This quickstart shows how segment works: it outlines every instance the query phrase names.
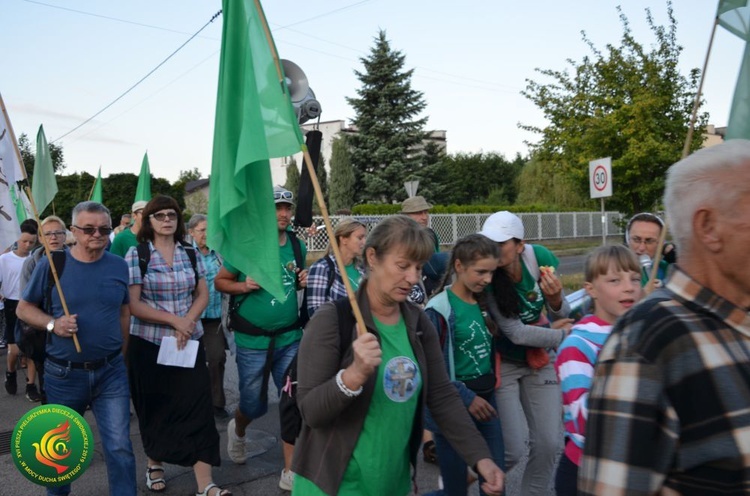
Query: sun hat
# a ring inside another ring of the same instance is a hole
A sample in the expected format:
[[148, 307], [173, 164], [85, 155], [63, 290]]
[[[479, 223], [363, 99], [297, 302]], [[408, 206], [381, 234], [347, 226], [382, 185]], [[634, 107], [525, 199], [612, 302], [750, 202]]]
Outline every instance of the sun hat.
[[421, 196], [414, 196], [403, 201], [401, 213], [405, 214], [414, 213], [430, 210], [434, 206], [429, 203]]
[[131, 212], [134, 213], [145, 208], [148, 202], [143, 200], [133, 202]]

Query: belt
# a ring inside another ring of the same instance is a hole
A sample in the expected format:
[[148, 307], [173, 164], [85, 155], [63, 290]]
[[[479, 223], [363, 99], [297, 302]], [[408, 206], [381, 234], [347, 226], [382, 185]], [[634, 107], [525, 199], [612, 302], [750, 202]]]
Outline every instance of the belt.
[[121, 355], [121, 351], [116, 351], [104, 358], [96, 360], [84, 362], [76, 362], [59, 359], [48, 355], [46, 359], [55, 364], [65, 367], [75, 369], [80, 369], [92, 371], [100, 368], [109, 362]]

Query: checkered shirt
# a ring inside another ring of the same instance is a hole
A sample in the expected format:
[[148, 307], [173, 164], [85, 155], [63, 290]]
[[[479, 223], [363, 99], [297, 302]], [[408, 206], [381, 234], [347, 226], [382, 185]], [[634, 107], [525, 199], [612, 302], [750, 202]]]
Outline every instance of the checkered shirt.
[[746, 309], [739, 308], [698, 283], [677, 267], [665, 288], [656, 292], [619, 320], [599, 356], [589, 402], [589, 413], [583, 461], [578, 480], [579, 495], [715, 495], [750, 494], [750, 316]]

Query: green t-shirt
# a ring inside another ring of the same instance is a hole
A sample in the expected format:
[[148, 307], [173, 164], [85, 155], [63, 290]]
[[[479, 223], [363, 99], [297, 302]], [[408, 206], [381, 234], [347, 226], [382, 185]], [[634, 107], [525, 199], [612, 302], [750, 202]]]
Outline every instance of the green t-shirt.
[[[376, 327], [381, 337], [382, 363], [378, 368], [375, 389], [363, 427], [339, 489], [338, 495], [393, 496], [404, 496], [411, 492], [410, 475], [409, 444], [422, 382], [421, 374], [408, 338], [406, 327], [402, 317], [397, 325], [385, 325], [375, 319]], [[295, 479], [293, 495], [320, 495], [325, 494], [309, 480], [297, 475]]]
[[345, 266], [346, 273], [352, 286], [353, 291], [357, 291], [358, 288], [361, 281], [362, 276], [357, 268], [354, 263]]
[[[292, 245], [288, 237], [286, 243], [280, 247], [280, 258], [282, 269], [282, 283], [287, 299], [282, 303], [263, 288], [243, 295], [236, 295], [235, 298], [244, 298], [238, 309], [238, 314], [259, 328], [268, 330], [281, 329], [293, 324], [299, 318], [299, 309], [296, 289], [296, 265]], [[270, 338], [263, 336], [253, 336], [235, 331], [234, 334], [236, 345], [243, 348], [261, 350], [268, 349]], [[298, 330], [282, 333], [276, 337], [275, 347], [278, 348], [289, 345], [301, 339], [302, 335], [302, 328]], [[229, 272], [237, 276], [237, 281], [243, 281], [247, 278], [226, 260], [223, 265]], [[300, 241], [303, 261], [306, 255], [306, 246]]]
[[467, 303], [457, 296], [449, 289], [447, 293], [451, 308], [453, 309], [455, 321], [454, 340], [454, 363], [456, 380], [464, 381], [474, 379], [491, 372], [491, 361], [492, 341], [478, 303]]
[[124, 258], [131, 247], [137, 246], [138, 242], [135, 234], [131, 230], [130, 228], [126, 228], [115, 237], [110, 247], [110, 252], [123, 258]]
[[[656, 277], [661, 282], [662, 287], [668, 271], [669, 264], [665, 260], [660, 260], [659, 267], [657, 272]], [[651, 271], [651, 269], [647, 270], [649, 271], [641, 270], [642, 279], [641, 277], [641, 286], [644, 287], [648, 282]], [[661, 286], [657, 285], [657, 288]]]
[[[515, 284], [515, 288], [520, 298], [520, 320], [526, 324], [533, 324], [539, 320], [545, 305], [545, 301], [537, 280], [533, 278], [525, 264], [526, 263], [522, 263], [522, 280]], [[539, 267], [544, 266], [552, 266], [557, 268], [559, 264], [559, 260], [550, 250], [543, 246], [539, 245], [532, 245], [536, 258]]]

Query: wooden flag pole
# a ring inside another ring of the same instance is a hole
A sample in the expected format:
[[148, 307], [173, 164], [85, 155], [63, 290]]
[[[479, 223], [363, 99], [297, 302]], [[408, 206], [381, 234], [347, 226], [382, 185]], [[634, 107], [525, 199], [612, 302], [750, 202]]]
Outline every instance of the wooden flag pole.
[[[681, 159], [688, 157], [692, 142], [697, 114], [699, 108], [703, 85], [705, 80], [705, 75], [719, 19], [717, 14], [711, 33], [706, 56], [705, 57], [698, 89], [694, 101], [693, 108], [686, 138], [683, 149]], [[668, 219], [665, 215], [664, 223], [658, 241], [657, 246], [662, 248], [657, 250], [649, 276], [649, 280], [644, 288], [645, 294], [650, 294], [655, 288], [655, 280], [663, 255], [663, 247], [668, 229]]]
[[[312, 161], [306, 146], [302, 143], [302, 151], [304, 156], [304, 160], [315, 192], [315, 196], [321, 211], [324, 222], [337, 265], [341, 274], [346, 274], [346, 271], [328, 212]], [[286, 94], [286, 86], [284, 81], [284, 77], [277, 51], [276, 51], [266, 19], [259, 0], [254, 0], [255, 6], [260, 18], [269, 47], [271, 51], [277, 73], [282, 91]], [[357, 324], [357, 333], [361, 336], [367, 332], [362, 314], [356, 300], [354, 291], [347, 276], [342, 278], [346, 291], [351, 304], [353, 313]]]

